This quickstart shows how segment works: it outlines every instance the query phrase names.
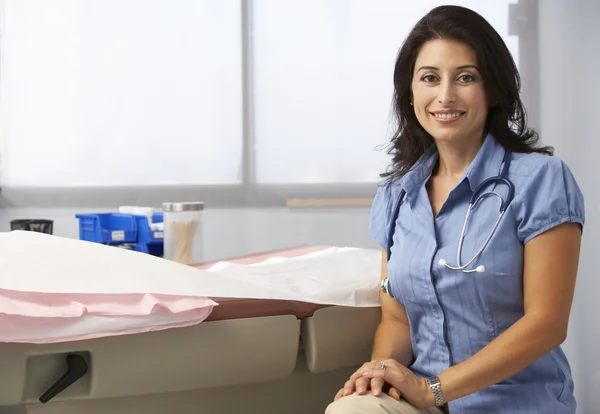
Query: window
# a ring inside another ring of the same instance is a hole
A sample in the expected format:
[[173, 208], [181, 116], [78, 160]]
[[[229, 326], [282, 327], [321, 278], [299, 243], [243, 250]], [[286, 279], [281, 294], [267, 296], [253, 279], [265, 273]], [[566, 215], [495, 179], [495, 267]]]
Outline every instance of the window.
[[[393, 131], [391, 108], [393, 88], [392, 81], [395, 59], [403, 41], [416, 22], [432, 8], [449, 2], [428, 0], [417, 1], [379, 0], [375, 2], [362, 0], [316, 0], [299, 2], [294, 0], [254, 0], [253, 33], [254, 56], [256, 179], [258, 183], [279, 184], [356, 183], [377, 181], [389, 162], [389, 157], [383, 149], [376, 151], [377, 147], [386, 146]], [[518, 39], [508, 34], [509, 4], [516, 1], [500, 0], [491, 1], [464, 0], [454, 3], [472, 8], [484, 16], [500, 33], [517, 59], [518, 55]]]
[[107, 0], [89, 1], [5, 0], [2, 48], [0, 97], [4, 137], [2, 176], [2, 186], [80, 187], [233, 184], [241, 182], [240, 166], [242, 155], [241, 7], [239, 1], [155, 0]]
[[[355, 197], [371, 196], [379, 173], [386, 169], [390, 159], [385, 150], [394, 127], [391, 110], [393, 65], [399, 48], [413, 25], [430, 9], [447, 1], [355, 0], [150, 0], [4, 0], [0, 71], [0, 121], [2, 126], [0, 176], [3, 191], [32, 188], [62, 189], [63, 193], [89, 191], [88, 197], [106, 198], [110, 191], [121, 188], [121, 195], [141, 200], [149, 197], [149, 187], [186, 189], [168, 194], [185, 196], [191, 187], [209, 204], [246, 204], [277, 197], [315, 196], [335, 192]], [[482, 14], [501, 34], [518, 62], [523, 40], [512, 33], [519, 18], [510, 7], [518, 0], [463, 0], [453, 3], [470, 7]]]

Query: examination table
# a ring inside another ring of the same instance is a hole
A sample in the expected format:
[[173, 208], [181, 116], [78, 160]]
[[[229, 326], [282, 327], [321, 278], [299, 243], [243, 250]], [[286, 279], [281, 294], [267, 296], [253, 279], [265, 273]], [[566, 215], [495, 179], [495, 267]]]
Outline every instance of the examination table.
[[[26, 344], [0, 343], [0, 413], [61, 414], [87, 414], [229, 413], [268, 414], [323, 413], [326, 406], [355, 369], [370, 358], [371, 346], [380, 315], [379, 307], [360, 308], [318, 305], [294, 301], [275, 300], [212, 298], [219, 304], [205, 321], [190, 327], [64, 343], [44, 344]], [[257, 262], [275, 254], [291, 257], [324, 248], [311, 246], [258, 254], [231, 260], [243, 263]], [[67, 372], [79, 378], [61, 392], [53, 392], [52, 386]], [[195, 267], [208, 268], [210, 262]]]

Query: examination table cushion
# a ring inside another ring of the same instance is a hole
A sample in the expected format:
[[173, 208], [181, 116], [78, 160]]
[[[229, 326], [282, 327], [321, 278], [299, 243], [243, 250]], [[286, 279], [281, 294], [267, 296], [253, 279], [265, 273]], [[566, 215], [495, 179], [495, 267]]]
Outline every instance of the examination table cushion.
[[[241, 319], [257, 317], [287, 315], [294, 315], [298, 318], [303, 318], [312, 316], [316, 310], [331, 306], [290, 300], [260, 299], [226, 298], [210, 298], [219, 304], [215, 307], [205, 321], [214, 321], [232, 319]], [[248, 255], [225, 259], [225, 261], [242, 264], [254, 264], [275, 257], [284, 257], [289, 258], [320, 251], [329, 248], [329, 246], [308, 246], [301, 246], [284, 249], [265, 251]], [[201, 269], [207, 269], [217, 262], [206, 262], [192, 266]]]
[[[54, 343], [145, 332], [193, 325], [205, 321], [287, 315], [294, 315], [298, 318], [310, 317], [318, 309], [333, 306], [331, 299], [322, 300], [318, 295], [325, 289], [333, 286], [333, 295], [363, 303], [370, 303], [378, 281], [376, 252], [344, 250], [340, 253], [346, 267], [337, 273], [334, 260], [340, 260], [337, 249], [329, 246], [304, 246], [260, 252], [248, 255], [192, 265], [191, 267], [210, 271], [213, 282], [223, 280], [224, 286], [209, 286], [207, 296], [195, 296], [203, 288], [192, 281], [198, 276], [190, 267], [168, 262], [162, 259], [101, 245], [37, 233], [16, 231], [0, 234], [1, 255], [0, 300], [0, 342]], [[240, 268], [257, 266], [249, 277], [264, 276], [263, 269], [279, 268], [292, 258], [291, 274], [285, 266], [281, 278], [271, 279], [266, 285], [266, 293], [253, 296], [241, 294], [247, 287], [242, 279], [236, 280], [224, 272], [222, 280], [218, 274], [226, 266], [237, 266], [238, 275]], [[308, 292], [315, 292], [316, 303], [305, 302], [289, 282], [291, 275], [300, 274]], [[344, 284], [345, 291], [329, 275], [331, 269], [336, 277], [349, 275], [350, 283]], [[311, 267], [317, 257], [316, 273], [324, 277], [322, 282], [303, 268], [309, 262]], [[271, 288], [280, 285], [285, 299], [278, 298], [269, 290], [269, 282]], [[165, 284], [163, 275], [174, 271], [178, 277]], [[27, 246], [34, 246], [35, 256], [32, 261]], [[116, 280], [127, 282], [116, 290]], [[235, 294], [238, 285], [243, 288]], [[318, 262], [322, 256], [326, 262]], [[269, 294], [275, 297], [265, 299]]]

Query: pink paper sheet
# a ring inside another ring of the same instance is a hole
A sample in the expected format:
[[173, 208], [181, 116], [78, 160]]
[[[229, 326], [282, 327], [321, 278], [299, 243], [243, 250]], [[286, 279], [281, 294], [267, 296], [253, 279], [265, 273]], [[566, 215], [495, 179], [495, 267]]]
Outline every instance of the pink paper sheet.
[[20, 292], [0, 289], [0, 341], [5, 342], [45, 343], [64, 342], [119, 335], [147, 332], [194, 325], [201, 322], [207, 318], [217, 303], [208, 298], [170, 296], [166, 295], [136, 294], [105, 295], [95, 294], [59, 294]]

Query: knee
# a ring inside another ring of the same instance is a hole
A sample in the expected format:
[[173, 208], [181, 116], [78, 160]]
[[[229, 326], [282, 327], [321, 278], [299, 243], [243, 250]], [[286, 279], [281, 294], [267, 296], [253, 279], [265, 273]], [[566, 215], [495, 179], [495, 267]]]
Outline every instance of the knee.
[[378, 397], [369, 394], [361, 395], [353, 394], [341, 398], [331, 403], [326, 409], [325, 414], [361, 414], [365, 413], [374, 414], [384, 414], [388, 412], [384, 407], [384, 400], [391, 397], [384, 394]]

